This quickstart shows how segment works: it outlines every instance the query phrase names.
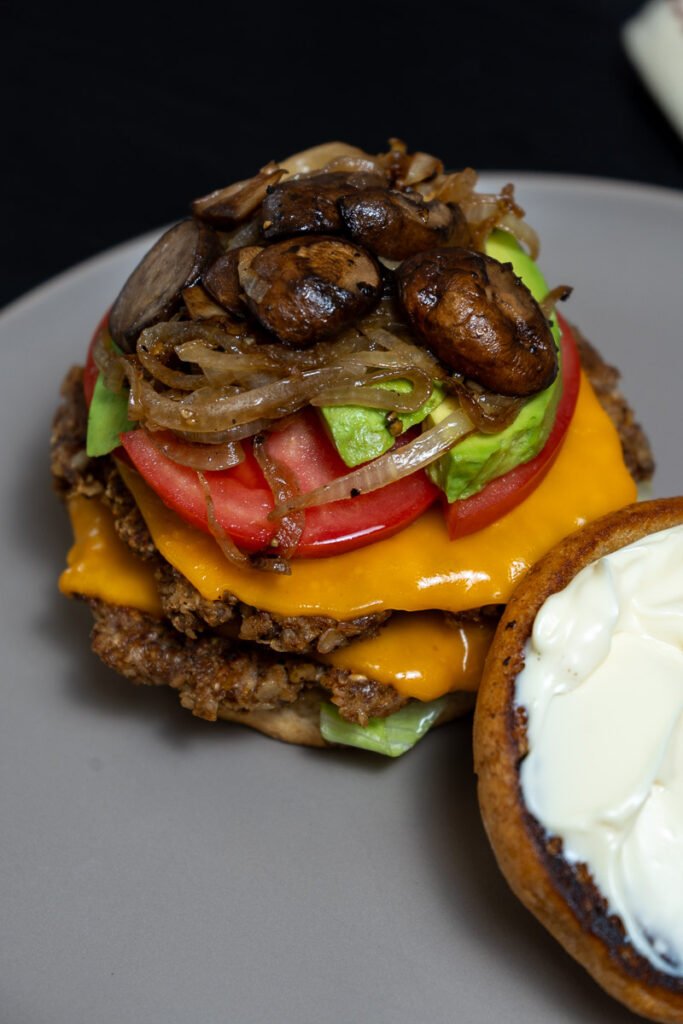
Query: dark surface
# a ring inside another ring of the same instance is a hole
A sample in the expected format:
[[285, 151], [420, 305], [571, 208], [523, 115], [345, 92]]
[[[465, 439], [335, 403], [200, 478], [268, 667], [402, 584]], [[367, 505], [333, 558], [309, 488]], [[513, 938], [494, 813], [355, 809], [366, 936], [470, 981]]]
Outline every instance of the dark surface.
[[683, 188], [683, 145], [644, 89], [622, 52], [619, 26], [641, 6], [639, 0], [569, 0], [560, 7], [536, 0], [424, 7], [385, 2], [365, 5], [361, 15], [348, 6], [319, 6], [291, 1], [270, 12], [259, 5], [225, 5], [217, 12], [188, 11], [184, 18], [138, 8], [134, 17], [118, 6], [76, 17], [73, 5], [36, 8], [3, 5], [4, 141], [4, 218], [0, 305], [95, 252], [183, 215], [191, 198], [255, 171], [267, 161], [327, 139], [340, 138], [377, 151], [390, 135], [400, 135], [413, 147], [435, 152], [451, 167], [498, 168], [606, 176]]

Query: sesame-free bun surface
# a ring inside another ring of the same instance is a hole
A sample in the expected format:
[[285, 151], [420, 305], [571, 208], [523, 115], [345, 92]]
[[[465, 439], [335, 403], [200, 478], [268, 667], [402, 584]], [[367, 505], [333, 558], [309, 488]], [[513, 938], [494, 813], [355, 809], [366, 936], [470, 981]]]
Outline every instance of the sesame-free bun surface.
[[537, 614], [548, 597], [565, 588], [577, 573], [595, 560], [648, 535], [683, 523], [683, 496], [632, 505], [586, 526], [561, 542], [528, 574], [506, 608], [487, 659], [477, 703], [474, 726], [474, 754], [480, 806], [484, 824], [499, 865], [514, 893], [576, 960], [580, 962], [606, 991], [637, 1013], [655, 1021], [683, 1023], [683, 979], [659, 972], [627, 942], [619, 920], [608, 915], [606, 904], [584, 866], [572, 866], [563, 858], [560, 842], [547, 834], [525, 807], [520, 786], [519, 769], [527, 749], [525, 718], [515, 706], [515, 681], [524, 664], [524, 651]]

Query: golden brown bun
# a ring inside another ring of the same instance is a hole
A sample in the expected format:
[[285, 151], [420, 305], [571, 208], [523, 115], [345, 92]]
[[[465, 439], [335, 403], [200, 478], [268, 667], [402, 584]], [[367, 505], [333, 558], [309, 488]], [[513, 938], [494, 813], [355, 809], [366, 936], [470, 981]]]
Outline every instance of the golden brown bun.
[[480, 804], [485, 827], [500, 867], [513, 891], [565, 948], [611, 995], [639, 1014], [659, 1022], [683, 1022], [683, 979], [660, 973], [626, 941], [620, 922], [607, 914], [607, 908], [585, 868], [571, 866], [563, 859], [558, 841], [548, 837], [523, 804], [518, 769], [526, 751], [525, 719], [514, 707], [515, 678], [523, 666], [524, 649], [538, 611], [549, 596], [563, 589], [582, 568], [599, 558], [649, 534], [683, 523], [683, 496], [633, 505], [607, 516], [576, 532], [556, 547], [529, 573], [508, 604], [489, 653], [478, 697], [474, 725], [474, 752]]
[[[319, 727], [321, 695], [318, 691], [310, 690], [301, 694], [293, 704], [271, 710], [233, 711], [220, 709], [218, 713], [219, 718], [249, 726], [273, 738], [289, 743], [317, 747], [331, 747], [323, 738]], [[446, 704], [435, 724], [441, 725], [470, 711], [474, 704], [475, 696], [473, 692], [462, 691], [446, 695]]]

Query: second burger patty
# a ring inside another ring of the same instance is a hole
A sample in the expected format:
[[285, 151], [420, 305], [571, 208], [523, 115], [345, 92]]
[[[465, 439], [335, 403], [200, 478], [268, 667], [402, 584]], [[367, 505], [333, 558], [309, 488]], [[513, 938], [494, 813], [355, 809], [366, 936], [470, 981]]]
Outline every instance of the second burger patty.
[[[201, 717], [212, 720], [220, 715], [221, 705], [229, 709], [264, 710], [295, 702], [305, 690], [325, 690], [345, 718], [365, 726], [369, 717], [384, 717], [400, 709], [408, 700], [392, 687], [318, 662], [314, 655], [328, 653], [350, 641], [374, 635], [392, 613], [387, 611], [341, 622], [326, 616], [282, 616], [243, 604], [235, 595], [225, 594], [221, 600], [209, 601], [159, 555], [140, 513], [110, 457], [88, 459], [85, 450], [87, 419], [80, 368], [73, 368], [63, 384], [63, 398], [53, 426], [51, 466], [56, 489], [63, 499], [78, 493], [103, 500], [113, 512], [117, 532], [137, 556], [153, 564], [165, 617], [161, 620], [137, 611], [93, 600], [89, 602], [94, 616], [93, 649], [108, 666], [137, 683], [171, 686], [179, 691], [182, 705]], [[604, 362], [594, 347], [575, 330], [583, 366], [600, 401], [619, 431], [626, 464], [636, 482], [650, 479], [654, 466], [649, 443], [618, 386], [619, 372]], [[452, 618], [456, 621], [495, 620], [501, 612], [497, 605]]]

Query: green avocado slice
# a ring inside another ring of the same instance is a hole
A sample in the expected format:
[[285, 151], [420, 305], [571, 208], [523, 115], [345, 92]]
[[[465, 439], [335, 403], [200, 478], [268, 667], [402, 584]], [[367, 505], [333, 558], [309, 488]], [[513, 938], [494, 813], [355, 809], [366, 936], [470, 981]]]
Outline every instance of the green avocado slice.
[[[137, 425], [128, 419], [128, 393], [125, 389], [115, 392], [106, 387], [101, 372], [97, 378], [88, 414], [86, 445], [86, 452], [89, 457], [99, 457], [107, 454], [119, 446], [121, 433], [131, 430]], [[120, 350], [112, 343], [120, 355]]]
[[[524, 405], [513, 422], [501, 432], [493, 434], [474, 433], [426, 469], [435, 484], [444, 491], [449, 502], [467, 498], [481, 490], [487, 483], [535, 457], [542, 449], [550, 433], [561, 393], [558, 380], [547, 390], [535, 396]], [[431, 416], [430, 426], [435, 424], [449, 414], [451, 402], [445, 401]]]
[[[387, 427], [387, 414], [385, 410], [346, 405], [333, 407], [324, 407], [320, 410], [336, 449], [347, 466], [353, 467], [378, 457], [390, 449], [396, 440]], [[444, 401], [444, 391], [438, 386], [434, 386], [432, 394], [426, 403], [413, 413], [406, 413], [399, 417], [401, 422], [401, 433], [420, 423]], [[381, 388], [404, 394], [411, 392], [410, 382], [400, 379], [375, 385]]]

